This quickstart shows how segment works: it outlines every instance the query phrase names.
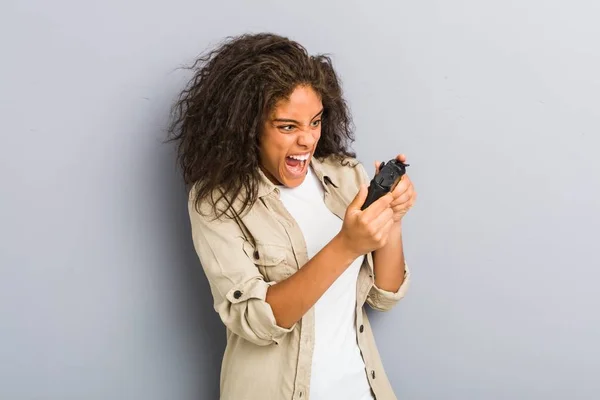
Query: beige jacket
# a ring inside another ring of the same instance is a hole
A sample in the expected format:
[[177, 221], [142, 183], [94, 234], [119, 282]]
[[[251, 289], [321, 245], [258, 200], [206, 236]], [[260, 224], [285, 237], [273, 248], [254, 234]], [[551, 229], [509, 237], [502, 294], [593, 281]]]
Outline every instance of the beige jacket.
[[[214, 300], [214, 307], [226, 327], [227, 343], [222, 364], [220, 386], [222, 400], [309, 400], [309, 388], [314, 339], [314, 314], [312, 309], [289, 330], [277, 325], [271, 308], [265, 300], [267, 287], [292, 275], [308, 261], [306, 245], [300, 229], [279, 199], [279, 190], [262, 174], [258, 201], [238, 220], [204, 218], [194, 209], [190, 192], [189, 208], [194, 246], [209, 282]], [[366, 373], [376, 400], [392, 400], [396, 399], [383, 367], [363, 304], [367, 304], [377, 310], [389, 310], [404, 296], [410, 282], [410, 273], [407, 268], [405, 280], [397, 293], [387, 292], [374, 286], [372, 254], [368, 253], [361, 268], [357, 283], [356, 325], [357, 339], [366, 367]], [[310, 163], [325, 189], [324, 202], [334, 214], [343, 219], [348, 205], [356, 195], [361, 182], [368, 183], [369, 179], [363, 166], [353, 158], [351, 166], [343, 166], [330, 158], [320, 161], [314, 158]]]

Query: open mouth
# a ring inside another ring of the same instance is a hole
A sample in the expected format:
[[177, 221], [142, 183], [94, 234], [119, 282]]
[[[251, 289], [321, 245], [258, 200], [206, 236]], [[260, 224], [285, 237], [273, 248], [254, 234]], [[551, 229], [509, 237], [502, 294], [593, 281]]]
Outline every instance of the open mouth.
[[310, 153], [304, 153], [306, 154], [291, 155], [286, 157], [285, 163], [288, 170], [291, 174], [296, 176], [301, 175], [304, 171], [308, 162], [309, 156], [310, 158]]

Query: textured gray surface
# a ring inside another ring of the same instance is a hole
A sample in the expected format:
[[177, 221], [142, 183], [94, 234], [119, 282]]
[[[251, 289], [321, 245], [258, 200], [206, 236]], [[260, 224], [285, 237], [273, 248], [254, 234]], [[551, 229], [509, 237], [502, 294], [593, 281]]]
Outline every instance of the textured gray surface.
[[600, 393], [599, 304], [597, 292], [600, 262], [594, 247], [600, 225], [600, 135], [600, 51], [598, 47], [600, 7], [596, 1], [433, 1], [377, 3], [337, 1], [274, 2], [136, 1], [79, 2], [75, 1], [8, 0], [0, 6], [0, 120], [3, 126], [0, 150], [0, 398], [14, 400], [172, 400], [217, 399], [219, 366], [224, 334], [191, 245], [183, 190], [173, 163], [172, 149], [160, 143], [170, 104], [187, 77], [176, 69], [225, 35], [270, 29], [302, 41], [312, 52], [332, 52], [358, 125], [356, 150], [367, 165], [405, 151], [420, 200], [406, 220], [406, 252], [415, 277], [409, 297], [390, 314], [371, 313], [384, 363], [401, 400], [443, 399], [597, 399]]

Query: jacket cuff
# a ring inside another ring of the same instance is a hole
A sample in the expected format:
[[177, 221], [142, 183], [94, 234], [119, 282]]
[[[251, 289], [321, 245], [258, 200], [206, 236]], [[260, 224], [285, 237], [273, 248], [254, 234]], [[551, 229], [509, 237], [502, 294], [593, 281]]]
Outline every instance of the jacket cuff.
[[382, 311], [386, 311], [390, 309], [403, 298], [404, 298], [410, 285], [411, 273], [406, 263], [405, 268], [404, 280], [399, 289], [395, 292], [387, 291], [377, 287], [374, 283], [369, 293], [368, 302], [373, 308]]
[[[249, 338], [255, 338], [254, 342], [262, 342], [256, 344], [266, 344], [274, 342], [278, 345], [284, 336], [295, 328], [296, 324], [289, 328], [285, 328], [278, 326], [271, 306], [266, 301], [266, 296], [268, 288], [276, 282], [265, 282], [260, 276], [232, 287], [226, 294], [226, 298], [231, 304], [231, 308], [244, 313], [244, 318], [240, 318], [242, 336]], [[242, 311], [238, 308], [246, 308]]]

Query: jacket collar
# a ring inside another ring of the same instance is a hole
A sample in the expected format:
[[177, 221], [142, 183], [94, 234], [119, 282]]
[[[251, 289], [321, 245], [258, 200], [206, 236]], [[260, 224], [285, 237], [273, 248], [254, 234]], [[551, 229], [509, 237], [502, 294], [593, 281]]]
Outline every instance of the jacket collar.
[[[311, 159], [310, 164], [315, 174], [321, 182], [325, 190], [329, 192], [329, 186], [338, 187], [336, 178], [334, 173], [331, 169], [331, 167], [328, 163], [313, 156]], [[258, 198], [263, 197], [272, 193], [273, 191], [278, 192], [277, 185], [273, 184], [259, 167], [259, 172], [260, 178], [258, 192]]]

